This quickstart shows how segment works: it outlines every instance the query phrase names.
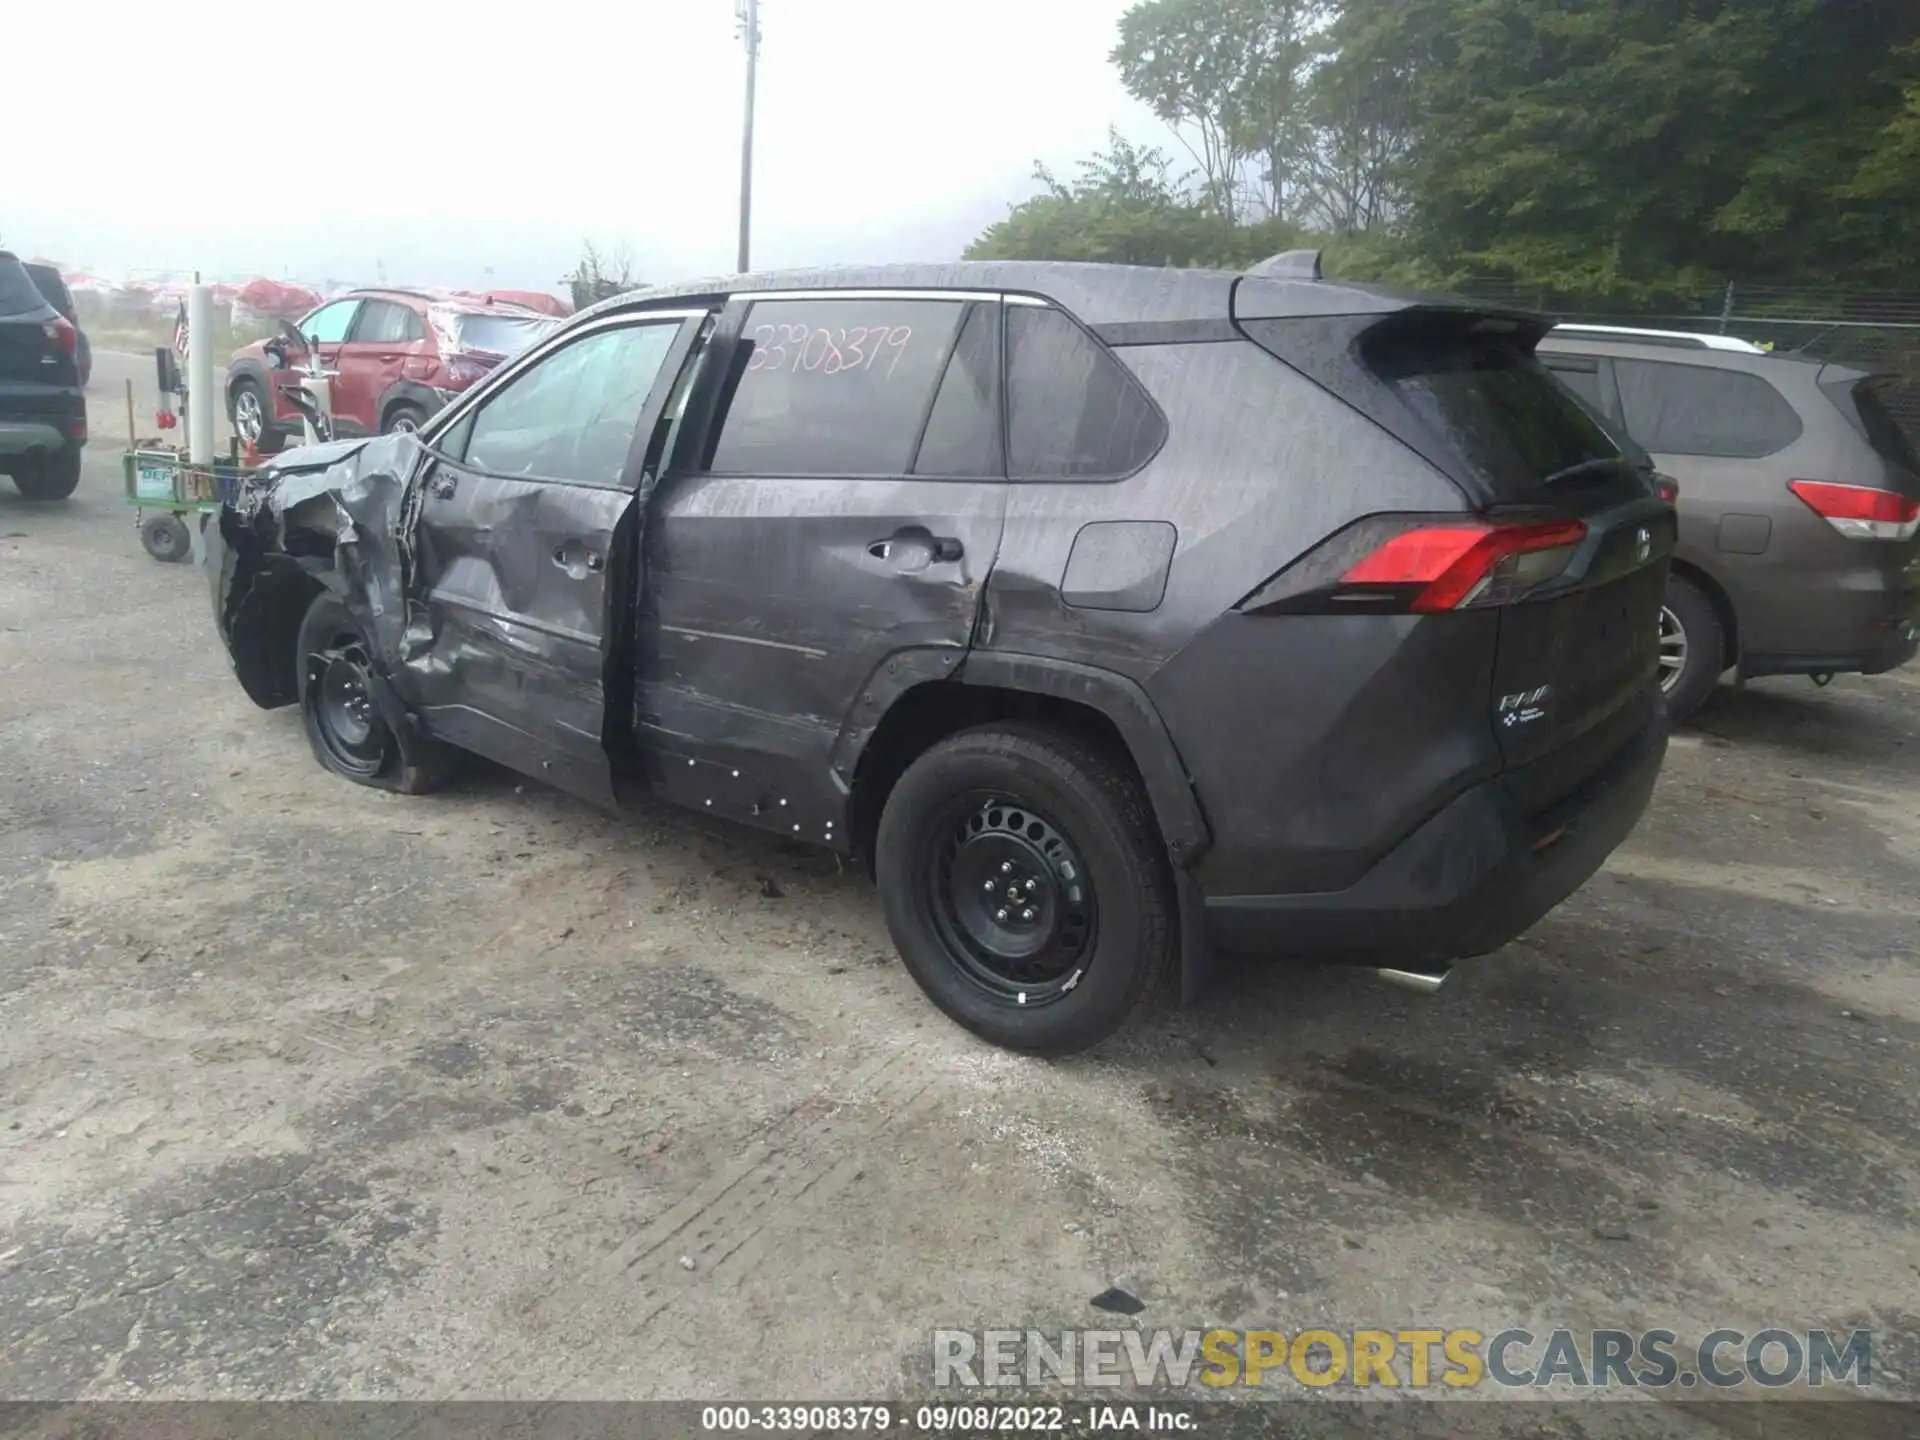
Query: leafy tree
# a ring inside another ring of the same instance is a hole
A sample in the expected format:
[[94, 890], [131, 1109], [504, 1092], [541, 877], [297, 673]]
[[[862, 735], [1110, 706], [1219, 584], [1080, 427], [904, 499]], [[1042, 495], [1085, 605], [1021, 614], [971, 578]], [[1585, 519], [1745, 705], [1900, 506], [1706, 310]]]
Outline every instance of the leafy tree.
[[[1229, 223], [1238, 215], [1239, 166], [1246, 155], [1250, 132], [1260, 128], [1249, 120], [1253, 89], [1260, 77], [1266, 47], [1250, 41], [1250, 27], [1259, 23], [1268, 7], [1260, 0], [1140, 0], [1119, 20], [1120, 39], [1110, 55], [1129, 91], [1171, 126], [1199, 164], [1204, 199]], [[1184, 128], [1191, 128], [1199, 140], [1197, 149], [1185, 138]]]
[[1898, 116], [1915, 73], [1911, 48], [1920, 13], [1908, 0], [1584, 0], [1349, 0], [1371, 23], [1353, 26], [1355, 51], [1404, 74], [1419, 123], [1408, 147], [1409, 221], [1420, 251], [1572, 295], [1644, 295], [1696, 288], [1726, 274], [1770, 280], [1913, 277], [1917, 272], [1909, 237], [1920, 214], [1920, 172], [1901, 164]]

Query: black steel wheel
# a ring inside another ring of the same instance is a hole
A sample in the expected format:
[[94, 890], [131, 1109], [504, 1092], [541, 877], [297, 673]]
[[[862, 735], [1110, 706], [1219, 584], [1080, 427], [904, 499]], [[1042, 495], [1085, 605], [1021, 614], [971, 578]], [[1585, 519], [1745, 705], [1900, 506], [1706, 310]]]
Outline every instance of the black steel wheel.
[[1083, 976], [1097, 936], [1098, 904], [1091, 875], [1070, 841], [1051, 820], [1014, 798], [983, 793], [959, 798], [947, 808], [945, 821], [923, 829], [917, 903], [963, 972], [994, 995], [1021, 1005], [1043, 1005], [1071, 992]]
[[1099, 1043], [1160, 994], [1178, 966], [1176, 904], [1163, 842], [1137, 776], [1126, 759], [1080, 737], [1038, 725], [1006, 724], [963, 731], [933, 745], [910, 765], [887, 797], [875, 841], [876, 878], [890, 931], [910, 973], [934, 1002], [956, 1022], [999, 1045], [1042, 1054], [1067, 1054]]
[[453, 768], [454, 752], [409, 728], [397, 734], [381, 702], [381, 684], [372, 648], [358, 621], [336, 595], [323, 591], [310, 602], [298, 635], [295, 659], [303, 721], [314, 755], [323, 767], [356, 783], [417, 794], [440, 785]]

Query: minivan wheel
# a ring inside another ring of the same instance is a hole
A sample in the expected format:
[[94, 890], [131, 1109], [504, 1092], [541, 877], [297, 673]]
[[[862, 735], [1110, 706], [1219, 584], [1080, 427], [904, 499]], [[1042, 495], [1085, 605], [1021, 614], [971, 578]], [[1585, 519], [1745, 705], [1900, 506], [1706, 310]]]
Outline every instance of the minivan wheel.
[[1065, 1055], [1104, 1040], [1159, 994], [1178, 962], [1171, 875], [1149, 805], [1130, 769], [1092, 746], [1047, 728], [998, 724], [964, 731], [933, 746], [911, 765], [888, 796], [876, 839], [876, 877], [890, 931], [909, 971], [932, 1000], [955, 1021], [996, 1044], [1037, 1053]]
[[1713, 690], [1724, 668], [1724, 632], [1717, 610], [1710, 598], [1697, 586], [1680, 575], [1670, 575], [1660, 616], [1660, 682], [1671, 718], [1677, 722], [1690, 716]]
[[296, 641], [296, 662], [303, 722], [315, 757], [324, 768], [360, 784], [412, 794], [429, 790], [442, 783], [452, 769], [453, 752], [421, 735], [399, 735], [388, 723], [378, 699], [378, 681], [372, 648], [358, 622], [334, 593], [323, 591], [310, 603]]

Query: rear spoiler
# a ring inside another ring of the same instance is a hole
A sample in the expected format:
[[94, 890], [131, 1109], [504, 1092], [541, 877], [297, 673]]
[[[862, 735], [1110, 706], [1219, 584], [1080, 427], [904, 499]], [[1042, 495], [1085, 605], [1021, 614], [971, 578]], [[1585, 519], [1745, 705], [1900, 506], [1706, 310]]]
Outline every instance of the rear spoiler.
[[[1505, 337], [1529, 355], [1553, 322], [1537, 314], [1483, 307], [1468, 301], [1412, 297], [1383, 289], [1308, 281], [1277, 281], [1245, 276], [1234, 285], [1233, 324], [1238, 332], [1380, 425], [1477, 500], [1492, 501], [1481, 477], [1410, 408], [1398, 390], [1364, 361], [1363, 349], [1401, 339], [1412, 340], [1424, 329], [1441, 339], [1457, 340], [1482, 335]], [[1303, 309], [1293, 301], [1300, 290], [1322, 293], [1305, 297], [1339, 309]], [[1290, 293], [1280, 294], [1269, 288], [1282, 286]]]

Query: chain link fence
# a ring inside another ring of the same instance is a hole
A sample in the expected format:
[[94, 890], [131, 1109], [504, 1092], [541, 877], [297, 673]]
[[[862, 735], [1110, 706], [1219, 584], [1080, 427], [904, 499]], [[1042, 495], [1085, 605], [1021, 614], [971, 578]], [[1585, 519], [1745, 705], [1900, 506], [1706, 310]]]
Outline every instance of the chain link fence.
[[1920, 294], [1821, 287], [1747, 286], [1733, 281], [1716, 290], [1648, 306], [1611, 305], [1590, 300], [1582, 302], [1496, 280], [1470, 282], [1460, 289], [1475, 299], [1540, 311], [1562, 321], [1657, 328], [1723, 334], [1765, 345], [1776, 352], [1847, 364], [1892, 378], [1882, 401], [1911, 441], [1920, 446]]

